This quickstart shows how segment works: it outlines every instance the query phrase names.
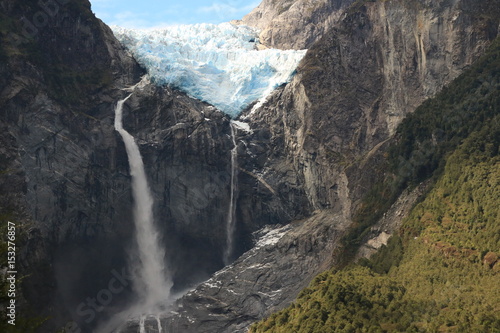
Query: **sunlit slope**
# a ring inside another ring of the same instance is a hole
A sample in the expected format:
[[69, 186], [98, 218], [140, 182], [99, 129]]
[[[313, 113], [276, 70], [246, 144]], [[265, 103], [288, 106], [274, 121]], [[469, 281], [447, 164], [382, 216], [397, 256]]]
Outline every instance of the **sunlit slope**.
[[[397, 149], [393, 150], [393, 157], [404, 156], [415, 163], [400, 163], [398, 167], [405, 167], [405, 183], [410, 184], [434, 175], [436, 181], [432, 189], [404, 221], [400, 232], [372, 258], [340, 270], [332, 270], [319, 275], [290, 307], [253, 326], [251, 332], [500, 332], [500, 326], [500, 216], [500, 49], [498, 38], [484, 57], [435, 98], [426, 103], [401, 125]], [[423, 147], [422, 142], [431, 141], [434, 133], [443, 133]], [[422, 154], [425, 147], [433, 154]], [[414, 152], [421, 152], [419, 160]]]

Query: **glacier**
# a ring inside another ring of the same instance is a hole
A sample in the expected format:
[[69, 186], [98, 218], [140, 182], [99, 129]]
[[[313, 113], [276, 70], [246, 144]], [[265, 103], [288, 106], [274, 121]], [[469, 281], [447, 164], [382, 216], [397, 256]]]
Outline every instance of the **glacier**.
[[262, 101], [277, 87], [290, 81], [297, 67], [307, 50], [288, 50], [268, 49], [258, 50], [258, 31], [247, 26], [228, 23], [216, 24], [202, 24], [171, 26], [159, 29], [130, 29], [114, 26], [112, 30], [117, 38], [147, 71], [151, 81], [159, 85], [168, 85], [186, 92], [190, 96], [209, 103], [234, 118], [253, 102]]

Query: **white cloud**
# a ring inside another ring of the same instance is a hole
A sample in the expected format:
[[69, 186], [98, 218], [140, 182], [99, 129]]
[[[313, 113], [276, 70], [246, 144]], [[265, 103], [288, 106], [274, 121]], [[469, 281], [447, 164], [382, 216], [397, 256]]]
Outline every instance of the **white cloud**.
[[218, 23], [241, 18], [259, 4], [259, 0], [250, 0], [250, 5], [248, 0], [204, 0], [206, 4], [212, 4], [207, 6], [196, 7], [191, 1], [158, 4], [157, 0], [144, 0], [140, 3], [133, 0], [91, 0], [93, 13], [109, 25], [116, 25], [129, 28], [147, 28], [178, 24], [207, 23]]
[[137, 29], [149, 27], [151, 23], [148, 19], [146, 14], [142, 13], [138, 13], [130, 11], [124, 11], [115, 14], [110, 17], [106, 22], [110, 25], [115, 25], [130, 28], [135, 28]]
[[93, 8], [112, 8], [117, 6], [118, 4], [119, 6], [119, 1], [115, 0], [90, 0], [92, 9]]
[[227, 4], [219, 3], [214, 3], [210, 6], [206, 6], [199, 8], [198, 12], [205, 13], [213, 13], [211, 12], [218, 13], [234, 13], [238, 11], [238, 9], [234, 7]]
[[259, 1], [254, 1], [250, 4], [244, 5], [242, 1], [237, 1], [232, 0], [224, 2], [215, 2], [211, 4], [213, 5], [200, 7], [197, 11], [200, 13], [211, 14], [215, 14], [222, 18], [231, 19], [236, 19], [241, 17], [235, 17], [233, 16], [246, 14], [256, 7], [259, 3]]

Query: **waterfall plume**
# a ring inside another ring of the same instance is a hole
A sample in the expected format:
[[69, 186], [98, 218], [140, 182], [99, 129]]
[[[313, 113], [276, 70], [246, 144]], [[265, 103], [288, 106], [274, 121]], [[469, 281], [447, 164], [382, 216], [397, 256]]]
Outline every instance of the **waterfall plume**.
[[[134, 221], [136, 229], [137, 257], [130, 260], [130, 269], [134, 278], [133, 283], [134, 289], [140, 297], [140, 302], [131, 309], [129, 315], [140, 315], [142, 325], [144, 322], [144, 313], [155, 311], [155, 307], [166, 305], [169, 301], [172, 284], [171, 277], [165, 266], [165, 252], [160, 243], [159, 231], [155, 227], [153, 215], [153, 198], [148, 184], [143, 162], [138, 146], [135, 141], [133, 136], [124, 129], [122, 123], [123, 104], [133, 94], [129, 94], [125, 99], [118, 101], [115, 111], [115, 130], [119, 132], [124, 142], [130, 167], [133, 199], [134, 203], [133, 210]], [[161, 333], [161, 325], [158, 319], [158, 328]]]
[[236, 219], [235, 217], [236, 213], [236, 200], [235, 193], [237, 189], [236, 175], [237, 163], [237, 146], [235, 134], [235, 126], [232, 120], [230, 123], [231, 135], [233, 146], [231, 153], [231, 174], [230, 193], [230, 197], [228, 213], [226, 225], [226, 247], [224, 253], [223, 260], [225, 265], [229, 264], [234, 251], [234, 242]]

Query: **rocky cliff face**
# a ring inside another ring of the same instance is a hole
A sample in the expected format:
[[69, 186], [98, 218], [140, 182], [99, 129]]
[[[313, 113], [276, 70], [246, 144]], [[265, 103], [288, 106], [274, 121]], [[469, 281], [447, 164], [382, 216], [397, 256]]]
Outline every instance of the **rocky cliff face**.
[[[264, 28], [263, 43], [284, 48], [311, 47], [292, 83], [278, 89], [263, 106], [241, 118], [251, 125], [251, 132], [237, 130], [238, 160], [237, 225], [235, 257], [253, 246], [252, 233], [266, 224], [291, 224], [279, 240], [261, 244], [178, 302], [177, 314], [165, 314], [164, 325], [176, 329], [212, 332], [243, 330], [253, 321], [287, 304], [314, 275], [338, 260], [335, 250], [360, 200], [380, 171], [384, 150], [400, 119], [455, 77], [479, 55], [498, 32], [498, 1], [412, 1], [361, 2], [347, 9], [350, 1], [324, 2], [265, 2], [243, 21]], [[35, 1], [0, 1], [2, 14], [0, 60], [1, 151], [0, 207], [25, 226], [27, 240], [21, 256], [25, 271], [34, 274], [26, 280], [25, 293], [35, 310], [54, 318], [46, 330], [54, 330], [69, 320], [83, 321], [76, 311], [77, 305], [106, 286], [113, 273], [125, 266], [132, 242], [130, 177], [125, 149], [113, 126], [115, 102], [130, 93], [121, 89], [139, 82], [144, 72], [114, 38], [110, 30], [91, 14], [88, 1], [59, 1], [56, 8], [44, 9]], [[163, 232], [177, 288], [187, 287], [221, 267], [226, 238], [225, 225], [228, 212], [232, 145], [229, 119], [211, 106], [168, 88], [159, 88], [146, 83], [136, 88], [124, 108], [124, 126], [139, 143], [156, 202], [155, 214]], [[134, 294], [129, 290], [121, 294], [100, 314], [102, 320], [118, 311]], [[48, 21], [33, 22], [42, 12]], [[97, 318], [85, 327], [89, 330], [97, 324]]]
[[[346, 11], [346, 15], [313, 45], [299, 67], [292, 82], [276, 91], [261, 108], [241, 116], [254, 130], [243, 139], [245, 150], [241, 151], [239, 158], [245, 171], [239, 181], [251, 174], [259, 176], [247, 178], [239, 195], [239, 203], [248, 202], [257, 188], [278, 193], [278, 199], [287, 200], [285, 194], [301, 204], [300, 215], [290, 210], [288, 217], [292, 220], [319, 213], [340, 233], [344, 232], [359, 206], [360, 200], [379, 177], [384, 174], [384, 155], [399, 122], [423, 101], [437, 92], [474, 61], [497, 34], [499, 18], [495, 1], [484, 1], [473, 7], [469, 1], [408, 2], [387, 1], [359, 4]], [[274, 265], [260, 266], [249, 281], [259, 281], [250, 288], [245, 277], [254, 263], [244, 266], [245, 258], [256, 256], [253, 251], [247, 253], [238, 261], [180, 300], [175, 315], [165, 320], [165, 324], [188, 330], [192, 327], [210, 332], [244, 330], [253, 319], [280, 308], [297, 292], [292, 283], [276, 284], [276, 281], [310, 281], [320, 267], [339, 259], [334, 249], [338, 245], [336, 237], [328, 238], [325, 243], [313, 236], [311, 249], [312, 253], [328, 244], [319, 261], [303, 261], [298, 257], [292, 257], [293, 269], [277, 269]], [[404, 193], [367, 237], [367, 246], [383, 244], [423, 191], [424, 187], [411, 193]], [[267, 262], [281, 263], [283, 252], [254, 249]], [[274, 291], [272, 300], [250, 290]], [[311, 231], [295, 234], [288, 234], [299, 242]], [[274, 276], [268, 280], [259, 277]]]
[[284, 49], [307, 49], [316, 41], [325, 34], [341, 16], [344, 9], [348, 7], [355, 0], [322, 0], [318, 1], [304, 0], [286, 0], [280, 1], [264, 0], [250, 13], [239, 22], [257, 28], [261, 31], [259, 37], [262, 44], [268, 47]]
[[[174, 275], [175, 289], [182, 289], [204, 279], [223, 266], [222, 258], [226, 245], [226, 223], [229, 205], [232, 143], [229, 118], [208, 104], [191, 99], [181, 92], [144, 82], [134, 90], [126, 89], [139, 82], [145, 73], [115, 39], [110, 29], [92, 15], [88, 1], [53, 2], [48, 9], [34, 1], [0, 1], [2, 20], [7, 23], [1, 26], [0, 103], [1, 107], [2, 173], [0, 178], [2, 214], [21, 225], [26, 238], [21, 259], [25, 274], [32, 274], [24, 282], [25, 296], [35, 312], [53, 318], [43, 329], [50, 331], [73, 319], [80, 324], [85, 317], [77, 313], [78, 305], [99, 292], [113, 276], [127, 264], [128, 252], [134, 251], [130, 179], [127, 157], [123, 144], [113, 126], [115, 102], [133, 92], [124, 109], [124, 126], [138, 141], [155, 198], [155, 217], [162, 230], [169, 265]], [[291, 221], [290, 216], [303, 216], [304, 195], [298, 185], [289, 186], [274, 179], [273, 188], [256, 181], [260, 176], [245, 169], [245, 162], [241, 161], [239, 175], [240, 191], [251, 188], [252, 192], [238, 200], [234, 258], [252, 246], [251, 233], [267, 224]], [[98, 317], [81, 327], [88, 330], [120, 309], [134, 295], [129, 288], [114, 299]], [[240, 155], [248, 148], [243, 140], [249, 134], [240, 129], [236, 133]], [[263, 139], [268, 134], [258, 132]]]
[[[44, 329], [52, 332], [71, 319], [80, 322], [83, 318], [76, 313], [78, 304], [93, 296], [113, 277], [112, 273], [126, 266], [129, 251], [133, 251], [130, 179], [127, 157], [123, 144], [113, 127], [115, 103], [133, 90], [122, 90], [139, 82], [144, 72], [115, 39], [110, 29], [92, 15], [88, 1], [54, 2], [48, 9], [34, 1], [0, 1], [3, 24], [0, 72], [0, 88], [2, 156], [1, 194], [0, 203], [3, 215], [18, 223], [27, 236], [19, 259], [30, 278], [24, 280], [25, 295], [35, 312], [53, 318]], [[182, 288], [204, 278], [222, 266], [222, 255], [226, 240], [225, 229], [231, 172], [230, 153], [232, 146], [230, 135], [229, 118], [205, 103], [194, 100], [179, 92], [145, 83], [136, 89], [125, 106], [124, 125], [137, 139], [142, 153], [155, 197], [155, 214], [164, 234], [169, 261], [177, 288]], [[129, 289], [115, 297], [114, 301], [87, 328], [119, 309], [132, 295]], [[235, 252], [243, 252], [244, 246]]]
[[[367, 163], [366, 157], [376, 158], [375, 151], [383, 147], [403, 117], [414, 110], [422, 101], [431, 96], [454, 78], [483, 52], [498, 30], [498, 16], [493, 11], [491, 16], [480, 15], [468, 1], [408, 2], [385, 1], [353, 6], [341, 21], [332, 28], [323, 38], [313, 45], [300, 65], [292, 82], [274, 94], [262, 108], [246, 116], [253, 127], [269, 127], [271, 142], [282, 142], [283, 146], [275, 145], [280, 151], [273, 150], [269, 154], [283, 155], [302, 183], [312, 209], [340, 209], [349, 215], [368, 184], [366, 172], [358, 170], [370, 169], [374, 164]], [[486, 1], [478, 7], [494, 8], [495, 1]]]
[[[113, 213], [123, 211], [127, 206], [127, 200], [117, 200], [121, 191], [129, 187], [126, 177], [119, 177], [116, 172], [116, 154], [111, 153], [117, 145], [112, 130], [112, 104], [121, 94], [117, 87], [139, 80], [142, 71], [114, 39], [110, 29], [91, 15], [88, 2], [67, 2], [46, 8], [34, 1], [1, 1], [2, 15], [2, 54], [0, 91], [2, 145], [8, 149], [4, 154], [1, 207], [3, 213], [13, 213], [12, 219], [19, 224], [19, 231], [25, 233], [26, 240], [18, 259], [24, 267], [23, 272], [32, 276], [24, 280], [26, 297], [34, 310], [42, 315], [53, 315], [56, 321], [67, 317], [66, 308], [74, 308], [76, 299], [68, 300], [68, 294], [79, 289], [88, 294], [90, 286], [101, 273], [100, 269], [115, 258], [122, 237], [128, 237], [127, 232], [115, 233], [116, 227], [120, 217], [125, 226], [129, 222], [125, 214], [113, 219]], [[101, 252], [107, 250], [110, 257], [101, 257]], [[15, 178], [15, 186], [9, 186]]]

